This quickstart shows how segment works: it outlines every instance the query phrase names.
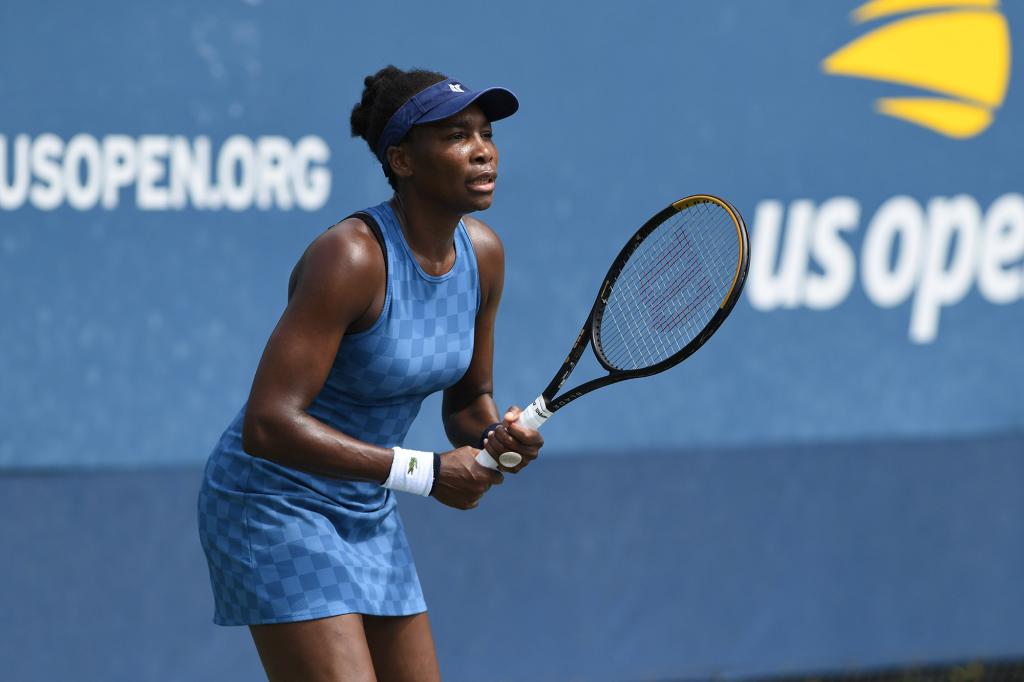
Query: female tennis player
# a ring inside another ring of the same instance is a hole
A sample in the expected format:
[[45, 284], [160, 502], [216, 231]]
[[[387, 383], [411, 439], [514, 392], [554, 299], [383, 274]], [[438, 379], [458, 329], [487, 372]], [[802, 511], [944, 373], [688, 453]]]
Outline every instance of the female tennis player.
[[[468, 214], [491, 206], [499, 158], [492, 136], [492, 122], [515, 113], [519, 105], [513, 93], [499, 87], [477, 91], [437, 73], [388, 67], [367, 78], [361, 101], [351, 112], [352, 134], [365, 139], [395, 191], [391, 199], [339, 222], [312, 242], [292, 272], [288, 304], [263, 353], [248, 400], [210, 455], [199, 499], [200, 534], [209, 565], [218, 625], [248, 625], [269, 680], [438, 680], [439, 672], [423, 595], [398, 512], [394, 491], [426, 495], [456, 509], [472, 509], [490, 487], [502, 482], [503, 474], [478, 465], [474, 458], [482, 446], [494, 457], [511, 450], [524, 457], [516, 473], [536, 458], [543, 441], [538, 432], [515, 423], [520, 410], [513, 406], [500, 418], [491, 394], [494, 323], [503, 284], [503, 247], [493, 230]], [[443, 423], [455, 450], [441, 453], [405, 448], [404, 438], [426, 395], [443, 389]]]

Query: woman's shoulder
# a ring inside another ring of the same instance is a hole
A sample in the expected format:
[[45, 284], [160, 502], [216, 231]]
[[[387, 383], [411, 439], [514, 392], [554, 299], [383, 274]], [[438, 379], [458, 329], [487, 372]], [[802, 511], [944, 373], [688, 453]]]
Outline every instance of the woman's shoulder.
[[465, 216], [463, 221], [474, 248], [478, 260], [482, 264], [496, 261], [503, 262], [504, 254], [502, 242], [496, 232], [485, 222], [475, 217]]
[[479, 277], [481, 285], [481, 300], [486, 306], [490, 301], [495, 307], [500, 297], [503, 286], [504, 272], [504, 253], [502, 243], [496, 232], [487, 224], [476, 218], [465, 216], [463, 221], [472, 243], [478, 265]]
[[374, 230], [358, 216], [350, 216], [330, 227], [313, 240], [307, 250], [306, 255], [324, 259], [348, 267], [365, 268], [383, 264], [383, 255], [380, 243]]
[[349, 217], [337, 223], [321, 233], [310, 243], [293, 270], [289, 288], [289, 295], [293, 292], [297, 284], [303, 280], [317, 281], [317, 288], [327, 294], [333, 289], [351, 291], [352, 284], [371, 285], [382, 283], [386, 276], [386, 265], [381, 246], [370, 226], [357, 217]]

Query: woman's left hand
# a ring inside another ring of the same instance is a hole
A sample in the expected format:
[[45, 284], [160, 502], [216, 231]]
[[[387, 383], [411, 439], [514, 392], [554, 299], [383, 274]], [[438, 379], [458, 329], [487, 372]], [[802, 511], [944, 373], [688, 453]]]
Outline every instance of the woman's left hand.
[[523, 461], [515, 467], [509, 467], [499, 466], [500, 470], [511, 473], [517, 473], [539, 456], [540, 449], [543, 445], [544, 441], [538, 430], [528, 428], [518, 423], [522, 410], [517, 406], [512, 406], [506, 412], [503, 419], [503, 423], [490, 433], [484, 442], [485, 449], [495, 461], [505, 452], [515, 452], [523, 456]]

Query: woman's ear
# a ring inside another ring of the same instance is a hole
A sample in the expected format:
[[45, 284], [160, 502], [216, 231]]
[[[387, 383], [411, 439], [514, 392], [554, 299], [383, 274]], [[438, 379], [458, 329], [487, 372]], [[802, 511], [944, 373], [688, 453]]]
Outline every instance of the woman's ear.
[[386, 152], [386, 157], [391, 167], [392, 173], [399, 178], [408, 178], [412, 176], [413, 170], [410, 157], [403, 145], [390, 146]]

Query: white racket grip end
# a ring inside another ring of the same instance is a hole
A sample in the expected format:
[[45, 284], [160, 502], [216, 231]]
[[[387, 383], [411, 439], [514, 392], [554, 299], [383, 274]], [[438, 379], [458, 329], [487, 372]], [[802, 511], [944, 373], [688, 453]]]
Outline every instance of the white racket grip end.
[[[552, 414], [547, 408], [546, 403], [542, 395], [540, 396], [524, 410], [517, 421], [525, 427], [536, 430], [548, 420]], [[490, 455], [486, 450], [480, 450], [476, 457], [477, 464], [492, 469], [498, 469], [498, 464]]]
[[476, 462], [482, 466], [490, 469], [497, 470], [498, 468], [498, 464], [490, 455], [486, 450], [480, 450], [476, 456]]

